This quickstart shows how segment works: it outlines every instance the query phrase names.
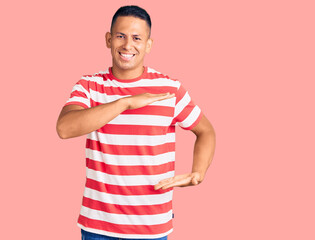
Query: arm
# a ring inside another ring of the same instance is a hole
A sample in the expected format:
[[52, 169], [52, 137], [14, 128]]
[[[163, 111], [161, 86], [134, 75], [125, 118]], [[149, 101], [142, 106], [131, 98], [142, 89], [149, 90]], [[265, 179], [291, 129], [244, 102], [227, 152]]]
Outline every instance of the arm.
[[192, 173], [199, 173], [200, 177], [199, 181], [202, 182], [205, 177], [206, 172], [212, 161], [214, 155], [215, 147], [215, 132], [213, 127], [206, 117], [204, 116], [203, 116], [199, 124], [196, 126], [191, 130], [196, 136], [197, 137], [195, 143], [194, 149], [193, 162]]
[[64, 139], [71, 138], [83, 135], [91, 132], [96, 130], [100, 128], [127, 109], [126, 102], [120, 99], [115, 101], [108, 103], [85, 109], [84, 107], [77, 105], [70, 105], [64, 106], [59, 116], [57, 123], [57, 132], [60, 138]]
[[200, 183], [204, 180], [206, 172], [212, 161], [214, 155], [215, 145], [215, 132], [213, 127], [206, 117], [203, 115], [200, 121], [191, 131], [196, 135], [196, 139], [194, 147], [193, 161], [192, 172], [187, 174], [178, 175], [171, 178], [165, 179], [156, 184], [155, 187], [156, 190], [161, 188], [165, 189], [178, 186], [179, 187], [183, 187], [187, 186], [196, 185]]
[[169, 94], [167, 93], [157, 94], [144, 93], [136, 95], [122, 98], [112, 102], [100, 105], [86, 109], [81, 106], [77, 105], [70, 105], [64, 106], [61, 112], [57, 121], [56, 129], [58, 134], [60, 138], [64, 139], [71, 138], [83, 135], [91, 132], [96, 130], [100, 128], [109, 122], [116, 117], [122, 112], [128, 109], [133, 109], [142, 107], [156, 101], [174, 97], [174, 94]]

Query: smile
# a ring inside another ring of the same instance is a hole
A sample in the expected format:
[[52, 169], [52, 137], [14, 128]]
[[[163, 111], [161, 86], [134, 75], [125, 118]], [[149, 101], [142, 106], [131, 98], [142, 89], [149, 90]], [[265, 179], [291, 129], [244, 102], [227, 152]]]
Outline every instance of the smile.
[[123, 53], [119, 52], [120, 55], [123, 60], [128, 61], [132, 59], [135, 55], [136, 54], [129, 54], [131, 53], [126, 54], [128, 53]]

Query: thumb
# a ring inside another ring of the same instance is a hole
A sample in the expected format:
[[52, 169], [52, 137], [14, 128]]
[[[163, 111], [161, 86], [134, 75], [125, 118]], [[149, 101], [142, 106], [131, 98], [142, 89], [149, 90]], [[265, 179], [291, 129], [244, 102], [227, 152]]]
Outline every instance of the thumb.
[[196, 176], [193, 176], [191, 181], [193, 185], [198, 185], [198, 181]]

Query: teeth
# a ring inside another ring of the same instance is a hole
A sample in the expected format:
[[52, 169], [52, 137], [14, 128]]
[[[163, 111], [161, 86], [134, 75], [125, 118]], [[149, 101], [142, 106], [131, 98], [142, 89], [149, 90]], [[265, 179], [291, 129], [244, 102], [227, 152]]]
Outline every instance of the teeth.
[[120, 53], [123, 57], [128, 58], [134, 57], [132, 56], [135, 54], [124, 54]]

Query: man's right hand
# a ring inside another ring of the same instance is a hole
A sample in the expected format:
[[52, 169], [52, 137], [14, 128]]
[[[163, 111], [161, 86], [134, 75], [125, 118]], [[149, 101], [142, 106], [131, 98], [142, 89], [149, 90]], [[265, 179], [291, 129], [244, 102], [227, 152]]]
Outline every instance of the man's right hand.
[[144, 93], [140, 94], [123, 98], [122, 99], [126, 101], [127, 107], [127, 109], [134, 109], [143, 107], [156, 101], [158, 101], [174, 97], [175, 95], [173, 92], [172, 94], [168, 93], [155, 94], [147, 93]]

